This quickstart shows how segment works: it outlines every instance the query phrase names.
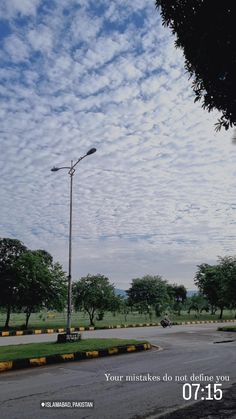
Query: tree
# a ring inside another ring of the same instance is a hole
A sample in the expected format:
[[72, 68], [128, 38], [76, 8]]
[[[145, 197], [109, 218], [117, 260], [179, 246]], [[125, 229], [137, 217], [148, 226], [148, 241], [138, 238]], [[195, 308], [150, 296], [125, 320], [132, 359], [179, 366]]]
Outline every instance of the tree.
[[228, 256], [226, 257], [219, 257], [218, 259], [219, 263], [219, 267], [221, 274], [224, 286], [224, 290], [225, 300], [226, 300], [228, 305], [232, 308], [236, 306], [236, 257], [232, 256]]
[[188, 314], [190, 314], [192, 309], [193, 310], [196, 311], [198, 314], [205, 310], [207, 313], [209, 310], [209, 303], [206, 297], [205, 297], [200, 293], [198, 293], [193, 295], [186, 300], [186, 304], [188, 309]]
[[169, 295], [170, 299], [173, 303], [173, 308], [178, 314], [179, 316], [181, 313], [181, 309], [182, 309], [187, 297], [187, 291], [184, 285], [180, 285], [174, 284], [172, 285], [168, 284], [167, 287], [167, 291]]
[[33, 312], [40, 311], [43, 307], [60, 310], [65, 306], [67, 289], [65, 273], [63, 272], [62, 267], [57, 263], [53, 265], [53, 258], [48, 252], [40, 250], [32, 251], [28, 250], [19, 257], [15, 265], [17, 276], [19, 282], [18, 289], [18, 306], [26, 313], [26, 319], [25, 326], [27, 329], [30, 316]]
[[129, 303], [131, 306], [134, 305], [139, 309], [141, 313], [148, 314], [151, 320], [152, 315], [152, 311], [155, 310], [156, 315], [160, 316], [165, 309], [168, 304], [169, 298], [167, 290], [167, 282], [162, 279], [160, 275], [154, 276], [147, 275], [141, 278], [133, 279], [130, 289], [127, 291]]
[[[208, 300], [211, 306], [211, 313], [214, 314], [218, 306], [220, 310], [220, 320], [222, 317], [224, 308], [229, 307], [231, 302], [235, 301], [235, 296], [236, 286], [235, 288], [236, 259], [230, 263], [230, 258], [219, 258], [220, 264], [211, 266], [212, 265], [204, 264], [198, 266], [198, 270], [196, 274], [194, 282], [198, 287], [200, 291]], [[234, 293], [232, 297], [230, 294], [232, 285], [233, 284]]]
[[119, 296], [120, 302], [119, 309], [120, 313], [124, 315], [124, 319], [126, 323], [127, 321], [127, 317], [131, 310], [131, 309], [128, 299], [123, 297], [124, 296]]
[[51, 254], [48, 252], [42, 249], [39, 249], [35, 250], [31, 250], [31, 253], [34, 255], [38, 255], [41, 259], [42, 263], [47, 266], [51, 266], [53, 262], [53, 258]]
[[235, 32], [236, 10], [234, 2], [229, 0], [221, 1], [197, 0], [156, 0], [156, 6], [160, 8], [164, 25], [169, 27], [177, 38], [175, 44], [182, 49], [185, 57], [185, 66], [190, 75], [193, 79], [193, 88], [195, 95], [195, 101], [203, 100], [202, 107], [210, 112], [215, 108], [223, 114], [216, 125], [218, 131], [222, 126], [226, 129], [236, 124], [236, 41]]
[[52, 264], [50, 271], [51, 277], [50, 286], [48, 290], [47, 298], [45, 302], [45, 306], [50, 310], [55, 310], [61, 312], [65, 307], [67, 299], [68, 285], [68, 279], [60, 263], [57, 262]]
[[0, 241], [0, 285], [1, 289], [0, 296], [0, 306], [6, 309], [7, 314], [4, 328], [9, 328], [10, 315], [13, 308], [16, 308], [19, 302], [18, 288], [19, 286], [19, 280], [16, 273], [15, 265], [17, 261], [27, 250], [26, 246], [20, 241], [15, 239], [6, 238], [2, 238]]
[[117, 298], [115, 294], [115, 290], [114, 285], [109, 283], [109, 279], [101, 274], [93, 275], [88, 274], [86, 277], [82, 277], [79, 281], [73, 284], [73, 294], [74, 306], [76, 310], [81, 310], [85, 312], [89, 315], [90, 325], [94, 326], [94, 321], [95, 315], [103, 312], [109, 310], [113, 310], [116, 303]]

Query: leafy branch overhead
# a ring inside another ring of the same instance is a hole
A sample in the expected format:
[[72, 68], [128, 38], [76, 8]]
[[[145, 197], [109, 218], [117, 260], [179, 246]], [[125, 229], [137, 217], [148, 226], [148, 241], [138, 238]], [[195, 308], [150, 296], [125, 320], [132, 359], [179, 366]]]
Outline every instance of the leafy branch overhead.
[[223, 114], [216, 124], [216, 130], [220, 130], [223, 126], [226, 130], [236, 124], [236, 32], [235, 28], [236, 14], [236, 3], [230, 0], [220, 1], [198, 0], [156, 0], [156, 6], [160, 8], [163, 24], [171, 29], [176, 38], [176, 46], [182, 48], [185, 58], [185, 66], [190, 75], [193, 79], [193, 88], [195, 95], [195, 101], [202, 101], [202, 107], [210, 112], [215, 108]]

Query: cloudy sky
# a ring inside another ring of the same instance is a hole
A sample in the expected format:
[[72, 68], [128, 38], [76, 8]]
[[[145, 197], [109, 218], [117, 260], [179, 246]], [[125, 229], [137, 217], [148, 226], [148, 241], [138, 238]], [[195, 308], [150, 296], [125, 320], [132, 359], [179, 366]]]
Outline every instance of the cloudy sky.
[[68, 252], [69, 178], [67, 171], [50, 172], [52, 166], [67, 166], [95, 146], [98, 151], [78, 164], [74, 180], [73, 225], [73, 279], [83, 275], [101, 273], [108, 276], [117, 287], [127, 289], [132, 278], [146, 274], [159, 274], [171, 282], [183, 283], [188, 289], [193, 289], [193, 279], [197, 263], [215, 263], [218, 255], [235, 255], [236, 231], [236, 216], [235, 175], [236, 147], [231, 143], [232, 131], [216, 133], [214, 125], [219, 116], [217, 112], [209, 114], [194, 102], [191, 83], [184, 69], [184, 61], [181, 51], [175, 49], [173, 37], [168, 29], [163, 28], [154, 0], [41, 0], [0, 0], [1, 67], [0, 72], [1, 88], [0, 127], [1, 132], [0, 175], [1, 204], [0, 209], [1, 236], [21, 239], [30, 249], [45, 248], [67, 269]]

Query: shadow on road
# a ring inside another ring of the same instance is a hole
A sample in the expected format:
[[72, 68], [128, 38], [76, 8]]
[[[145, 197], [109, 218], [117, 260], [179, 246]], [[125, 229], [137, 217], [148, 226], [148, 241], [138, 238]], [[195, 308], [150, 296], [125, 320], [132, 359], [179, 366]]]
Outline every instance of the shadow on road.
[[156, 418], [165, 419], [214, 419], [224, 419], [228, 418], [232, 419], [236, 419], [236, 384], [235, 384], [224, 391], [222, 401], [203, 401], [197, 402], [190, 406], [167, 414], [161, 415], [156, 416]]

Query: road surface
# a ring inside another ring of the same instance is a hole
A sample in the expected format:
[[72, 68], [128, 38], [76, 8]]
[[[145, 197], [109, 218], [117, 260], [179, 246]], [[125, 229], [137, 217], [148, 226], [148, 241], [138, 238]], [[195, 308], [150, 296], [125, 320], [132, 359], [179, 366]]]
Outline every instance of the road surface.
[[[76, 418], [117, 419], [121, 418], [134, 419], [149, 419], [169, 417], [177, 418], [175, 411], [189, 405], [194, 409], [194, 393], [190, 401], [183, 400], [183, 385], [190, 382], [194, 375], [193, 383], [197, 383], [200, 378], [207, 381], [200, 381], [201, 387], [209, 384], [209, 379], [213, 377], [212, 384], [218, 382], [223, 392], [223, 400], [229, 400], [226, 389], [233, 390], [232, 384], [236, 382], [236, 335], [232, 333], [216, 332], [217, 325], [213, 324], [202, 325], [176, 326], [166, 329], [158, 327], [108, 330], [83, 333], [83, 337], [112, 337], [146, 339], [153, 344], [161, 346], [162, 350], [154, 349], [150, 351], [85, 361], [47, 366], [34, 369], [8, 372], [0, 375], [0, 408], [1, 416], [10, 419], [53, 418]], [[41, 403], [49, 405], [54, 401], [71, 403], [88, 402], [94, 402], [94, 408], [68, 407], [41, 407]], [[1, 344], [6, 344], [14, 339], [18, 342], [25, 342], [27, 337], [38, 341], [56, 338], [46, 335], [17, 337], [1, 338]], [[205, 413], [212, 402], [215, 410], [223, 402], [215, 400], [211, 401], [206, 400], [198, 402], [198, 406], [202, 405], [201, 412]], [[179, 410], [178, 418], [211, 417], [211, 416], [195, 416], [189, 411]], [[225, 417], [236, 418], [236, 412], [233, 404], [231, 410], [221, 414], [220, 419]], [[198, 393], [198, 400], [207, 396], [207, 390]], [[184, 396], [188, 397], [188, 387]]]

